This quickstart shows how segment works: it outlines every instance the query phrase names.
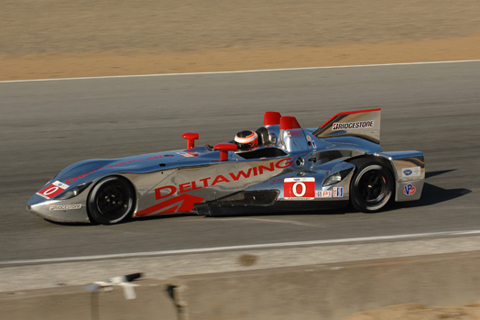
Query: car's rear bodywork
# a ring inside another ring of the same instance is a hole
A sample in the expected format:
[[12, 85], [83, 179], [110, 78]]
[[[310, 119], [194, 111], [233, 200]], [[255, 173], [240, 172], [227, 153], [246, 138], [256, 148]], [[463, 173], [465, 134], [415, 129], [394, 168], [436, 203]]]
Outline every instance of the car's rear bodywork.
[[[420, 199], [425, 175], [424, 155], [418, 151], [382, 152], [380, 145], [380, 109], [339, 113], [319, 128], [303, 129], [294, 117], [282, 117], [278, 112], [265, 112], [264, 125], [258, 131], [260, 146], [250, 151], [235, 151], [236, 147], [228, 142], [214, 147], [206, 146], [194, 147], [194, 141], [199, 135], [191, 132], [182, 136], [188, 140], [187, 149], [143, 155], [113, 160], [87, 160], [71, 165], [62, 171], [30, 199], [28, 206], [29, 210], [49, 220], [64, 222], [90, 222], [92, 218], [91, 209], [99, 190], [94, 188], [106, 177], [118, 177], [133, 189], [133, 203], [128, 216], [138, 217], [163, 214], [194, 212], [203, 215], [219, 215], [289, 211], [298, 212], [346, 206], [351, 198], [351, 193], [369, 195], [358, 188], [371, 188], [368, 193], [376, 192], [367, 179], [377, 181], [380, 187], [388, 189], [389, 177], [393, 177], [391, 194], [395, 201], [410, 201]], [[365, 206], [366, 211], [376, 211], [375, 206]], [[358, 170], [365, 168], [365, 177], [359, 176]]]

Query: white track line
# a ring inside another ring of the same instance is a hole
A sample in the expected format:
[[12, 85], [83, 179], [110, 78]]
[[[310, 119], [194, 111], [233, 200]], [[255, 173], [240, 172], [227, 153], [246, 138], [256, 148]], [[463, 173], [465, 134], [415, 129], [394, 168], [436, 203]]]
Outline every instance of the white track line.
[[29, 264], [59, 263], [81, 261], [88, 261], [117, 258], [118, 259], [141, 257], [160, 256], [178, 254], [193, 254], [226, 251], [260, 249], [283, 248], [287, 247], [315, 245], [338, 244], [344, 244], [357, 242], [382, 241], [409, 240], [408, 239], [428, 238], [456, 236], [479, 235], [480, 230], [471, 230], [469, 231], [457, 231], [398, 235], [388, 236], [366, 237], [340, 239], [324, 240], [305, 241], [278, 243], [250, 245], [220, 247], [192, 249], [170, 250], [161, 251], [143, 252], [119, 254], [114, 254], [90, 256], [68, 257], [59, 258], [43, 259], [15, 260], [0, 262], [0, 266], [22, 265]]
[[242, 71], [228, 71], [208, 72], [186, 73], [177, 73], [155, 74], [133, 75], [111, 76], [89, 77], [67, 78], [38, 79], [16, 80], [10, 80], [0, 81], [0, 84], [5, 83], [14, 83], [35, 82], [58, 81], [81, 80], [104, 79], [127, 78], [150, 77], [176, 76], [195, 75], [204, 75], [227, 74], [250, 73], [269, 72], [290, 71], [318, 70], [322, 69], [353, 68], [368, 67], [391, 66], [420, 65], [441, 64], [461, 63], [480, 62], [478, 58], [477, 60], [460, 60], [444, 61], [422, 62], [400, 63], [375, 64], [357, 65], [334, 66], [318, 67], [297, 68], [275, 69], [246, 70]]

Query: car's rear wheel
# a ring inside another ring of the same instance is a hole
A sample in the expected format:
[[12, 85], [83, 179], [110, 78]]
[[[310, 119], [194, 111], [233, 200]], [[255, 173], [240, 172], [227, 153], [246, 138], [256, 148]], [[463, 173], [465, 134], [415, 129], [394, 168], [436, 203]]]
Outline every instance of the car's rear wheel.
[[89, 213], [92, 220], [97, 223], [104, 224], [115, 224], [130, 218], [134, 207], [135, 192], [129, 181], [124, 178], [115, 176], [111, 176], [103, 179], [96, 184], [89, 195], [88, 204]]
[[358, 167], [351, 181], [350, 190], [350, 195], [351, 203], [355, 209], [364, 212], [375, 212], [385, 207], [393, 195], [394, 189], [394, 179], [392, 174], [386, 166], [377, 161], [369, 159], [363, 159], [352, 162]]

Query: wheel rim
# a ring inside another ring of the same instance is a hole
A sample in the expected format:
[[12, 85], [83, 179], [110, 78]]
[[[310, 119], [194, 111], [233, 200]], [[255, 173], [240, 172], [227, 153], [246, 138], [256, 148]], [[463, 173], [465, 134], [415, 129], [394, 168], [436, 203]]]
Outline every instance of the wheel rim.
[[368, 205], [373, 205], [377, 204], [381, 202], [385, 199], [388, 194], [389, 190], [386, 179], [383, 173], [379, 170], [371, 170], [366, 172], [360, 177], [358, 185], [361, 195], [362, 200]]
[[129, 208], [129, 202], [130, 198], [128, 192], [121, 184], [114, 182], [110, 182], [105, 185], [100, 189], [96, 198], [96, 205], [99, 215], [106, 218], [111, 221], [114, 221], [118, 219], [123, 217], [128, 212]]

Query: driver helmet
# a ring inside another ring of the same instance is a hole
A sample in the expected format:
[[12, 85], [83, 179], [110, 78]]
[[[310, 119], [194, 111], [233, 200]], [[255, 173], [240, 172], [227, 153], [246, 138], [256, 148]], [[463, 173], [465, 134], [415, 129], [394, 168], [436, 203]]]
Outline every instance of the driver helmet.
[[247, 150], [252, 149], [258, 147], [258, 136], [256, 132], [251, 130], [244, 130], [237, 133], [234, 139], [235, 144], [237, 145], [239, 150]]

